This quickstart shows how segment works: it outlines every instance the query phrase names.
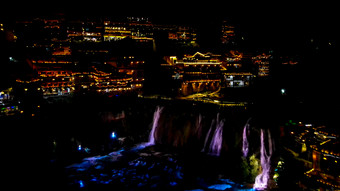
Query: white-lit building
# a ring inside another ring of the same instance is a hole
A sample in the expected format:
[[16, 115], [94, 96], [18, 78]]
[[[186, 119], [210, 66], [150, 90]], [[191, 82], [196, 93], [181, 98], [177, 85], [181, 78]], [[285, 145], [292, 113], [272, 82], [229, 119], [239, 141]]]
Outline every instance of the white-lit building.
[[231, 88], [235, 88], [248, 87], [250, 86], [252, 79], [253, 81], [254, 76], [252, 73], [248, 72], [234, 72], [230, 73], [225, 73], [224, 76], [225, 83], [225, 87]]

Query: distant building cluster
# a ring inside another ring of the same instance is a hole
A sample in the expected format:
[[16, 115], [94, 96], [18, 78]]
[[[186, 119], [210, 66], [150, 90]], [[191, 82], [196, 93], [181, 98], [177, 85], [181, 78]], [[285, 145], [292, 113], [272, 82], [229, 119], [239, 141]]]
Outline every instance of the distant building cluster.
[[[86, 91], [93, 91], [101, 93], [111, 93], [118, 94], [134, 91], [140, 91], [143, 86], [144, 76], [144, 67], [147, 57], [141, 53], [134, 51], [117, 52], [122, 46], [110, 42], [117, 42], [126, 39], [130, 40], [123, 45], [128, 49], [131, 41], [132, 46], [154, 47], [154, 30], [164, 30], [168, 31], [168, 35], [170, 40], [191, 41], [195, 41], [196, 39], [193, 29], [174, 26], [170, 27], [169, 26], [153, 25], [147, 17], [101, 18], [68, 18], [61, 16], [56, 16], [53, 18], [49, 18], [45, 17], [26, 20], [19, 20], [14, 23], [12, 35], [14, 43], [18, 43], [23, 44], [29, 53], [29, 57], [25, 60], [31, 68], [34, 75], [27, 78], [27, 76], [20, 77], [17, 81], [22, 87], [23, 93], [28, 93], [34, 89], [35, 93], [45, 96], [54, 96], [67, 95], [73, 92]], [[11, 63], [18, 60], [11, 59]]]
[[78, 67], [78, 62], [73, 62], [62, 60], [57, 61], [53, 59], [51, 60], [29, 60], [35, 72], [35, 76], [26, 80], [17, 79], [17, 83], [22, 87], [23, 93], [30, 93], [41, 94], [45, 97], [52, 96], [57, 96], [68, 95], [74, 92], [90, 92], [117, 94], [128, 93], [132, 91], [138, 91], [143, 87], [144, 75], [144, 71], [143, 67], [145, 62], [142, 58], [134, 58], [137, 56], [123, 56], [119, 57], [114, 57], [103, 63], [91, 62], [87, 67]]
[[307, 169], [304, 174], [308, 180], [302, 183], [311, 188], [318, 188], [322, 189], [326, 188], [330, 190], [334, 189], [336, 190], [340, 188], [340, 167], [339, 132], [335, 129], [329, 128], [325, 126], [316, 126], [313, 124], [304, 124], [301, 122], [296, 123], [291, 120], [286, 125], [282, 133], [286, 134], [290, 141], [286, 143], [287, 148], [296, 156], [298, 160], [303, 161], [306, 169]]
[[[165, 31], [169, 40], [184, 41], [196, 43], [197, 38], [196, 33], [196, 29], [188, 26], [170, 25], [153, 24], [150, 18], [146, 17], [95, 17], [73, 18], [67, 18], [63, 16], [56, 16], [52, 18], [45, 17], [26, 20], [17, 20], [14, 29], [15, 34], [19, 39], [24, 38], [27, 44], [36, 44], [40, 41], [51, 42], [56, 43], [51, 46], [54, 46], [58, 43], [97, 42], [106, 42], [123, 40], [127, 38], [139, 42], [148, 42], [153, 41], [156, 33]], [[29, 43], [29, 40], [35, 41]]]
[[[41, 94], [45, 97], [52, 96], [69, 95], [70, 93], [82, 91], [94, 91], [100, 93], [109, 93], [120, 94], [134, 91], [139, 93], [143, 87], [144, 75], [144, 67], [148, 59], [150, 52], [155, 51], [155, 34], [162, 33], [170, 41], [177, 43], [190, 43], [195, 44], [197, 39], [196, 29], [188, 26], [153, 24], [149, 17], [94, 17], [70, 18], [63, 15], [56, 15], [52, 17], [40, 17], [25, 19], [19, 19], [10, 27], [8, 27], [8, 35], [12, 36], [11, 41], [25, 47], [26, 51], [30, 55], [25, 61], [30, 67], [33, 74], [21, 76], [16, 80], [23, 93], [28, 93]], [[11, 56], [9, 62], [19, 62]], [[4, 31], [4, 26], [1, 22], [1, 31]], [[140, 52], [136, 47], [142, 47]], [[144, 54], [145, 49], [149, 52]]]
[[[41, 95], [45, 98], [56, 96], [65, 96], [74, 93], [95, 93], [112, 95], [133, 93], [142, 94], [145, 80], [145, 67], [151, 65], [150, 61], [154, 60], [153, 53], [157, 52], [157, 46], [171, 46], [175, 49], [182, 48], [179, 54], [172, 55], [166, 51], [162, 52], [163, 62], [162, 66], [171, 73], [172, 80], [178, 84], [178, 96], [185, 96], [205, 92], [217, 92], [222, 88], [236, 88], [251, 87], [254, 78], [267, 78], [271, 72], [271, 63], [272, 57], [271, 53], [248, 53], [229, 48], [233, 46], [226, 46], [217, 52], [199, 52], [197, 28], [190, 26], [153, 23], [149, 17], [69, 17], [62, 15], [21, 19], [16, 20], [10, 27], [4, 28], [4, 24], [0, 23], [1, 31], [7, 30], [7, 34], [9, 41], [25, 49], [24, 54], [29, 55], [22, 58], [14, 55], [9, 57], [9, 63], [25, 62], [29, 67], [28, 72], [17, 77], [16, 82], [19, 90], [15, 92], [24, 95]], [[220, 46], [234, 45], [236, 41], [235, 27], [226, 21], [221, 21]], [[161, 45], [165, 42], [171, 44]]]

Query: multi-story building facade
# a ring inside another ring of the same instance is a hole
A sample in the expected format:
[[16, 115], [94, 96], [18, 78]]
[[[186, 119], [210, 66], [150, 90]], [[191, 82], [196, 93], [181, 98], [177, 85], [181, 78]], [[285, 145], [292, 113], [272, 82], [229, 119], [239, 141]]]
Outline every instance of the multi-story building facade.
[[125, 38], [130, 38], [136, 43], [148, 43], [153, 41], [153, 26], [148, 18], [140, 17], [130, 17], [121, 19], [91, 18], [83, 18], [77, 19], [60, 16], [45, 18], [36, 18], [18, 21], [13, 25], [13, 32], [23, 44], [26, 49], [30, 54], [30, 58], [26, 59], [26, 63], [30, 66], [33, 78], [20, 77], [17, 81], [18, 87], [22, 87], [26, 93], [34, 89], [39, 92], [45, 97], [66, 95], [80, 91], [120, 94], [125, 92], [140, 91], [143, 86], [144, 80], [144, 66], [146, 61], [143, 57], [137, 56], [133, 52], [128, 54], [121, 53], [117, 54], [114, 48], [114, 43]]
[[273, 57], [269, 54], [266, 54], [265, 53], [252, 57], [253, 64], [254, 63], [257, 67], [257, 76], [260, 77], [268, 77], [270, 74], [270, 61], [272, 58]]
[[168, 60], [172, 66], [175, 72], [173, 76], [174, 79], [178, 79], [182, 80], [180, 91], [181, 95], [188, 95], [193, 93], [197, 93], [206, 90], [215, 91], [220, 88], [221, 76], [220, 72], [222, 64], [219, 58], [222, 55], [216, 55], [209, 53], [203, 54], [198, 52], [193, 55], [184, 55], [183, 58], [172, 57]]
[[66, 95], [74, 91], [75, 86], [73, 74], [71, 70], [54, 68], [48, 67], [50, 68], [43, 69], [38, 71], [39, 78], [41, 83], [41, 89], [43, 93], [43, 95], [47, 96], [50, 95]]
[[247, 54], [246, 57], [243, 53], [236, 51], [232, 50], [225, 54], [223, 61], [223, 65], [226, 69], [223, 71], [225, 83], [225, 87], [229, 88], [248, 87], [250, 86], [252, 81], [256, 75], [253, 71], [251, 67], [249, 67], [251, 63], [247, 61]]
[[305, 168], [305, 179], [300, 181], [300, 187], [308, 187], [317, 190], [338, 190], [340, 187], [340, 167], [339, 162], [340, 158], [339, 141], [339, 132], [335, 129], [324, 126], [316, 126], [313, 124], [303, 124], [302, 122], [296, 123], [291, 121], [282, 129], [284, 129], [281, 134], [288, 138], [285, 142], [285, 147], [289, 149], [290, 152], [294, 152], [295, 158], [303, 163]]
[[235, 42], [235, 27], [232, 25], [228, 23], [230, 22], [226, 21], [224, 21], [222, 22], [221, 33], [222, 33], [221, 40], [222, 44], [231, 44], [229, 43], [234, 44]]
[[167, 64], [163, 64], [164, 67], [172, 68], [173, 72], [172, 79], [182, 82], [180, 89], [180, 94], [184, 95], [188, 95], [205, 91], [216, 91], [220, 88], [239, 88], [250, 87], [257, 76], [256, 69], [249, 56], [245, 60], [242, 53], [235, 51], [231, 51], [223, 55], [219, 55], [210, 53], [204, 53], [197, 52], [193, 55], [184, 55], [183, 57], [169, 56], [163, 57]]
[[126, 20], [120, 21], [105, 20], [104, 23], [104, 32], [103, 37], [104, 41], [118, 41], [123, 39], [128, 38], [135, 40], [137, 42], [144, 42], [153, 41], [153, 29], [154, 31], [153, 25], [149, 19], [150, 18], [144, 17], [127, 17]]

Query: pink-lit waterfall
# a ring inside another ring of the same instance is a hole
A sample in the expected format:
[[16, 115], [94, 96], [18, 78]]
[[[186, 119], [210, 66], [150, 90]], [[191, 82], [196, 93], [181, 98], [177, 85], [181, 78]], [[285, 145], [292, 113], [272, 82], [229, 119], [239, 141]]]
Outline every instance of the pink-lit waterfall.
[[267, 188], [267, 185], [270, 178], [270, 168], [271, 158], [273, 151], [272, 141], [269, 129], [268, 132], [268, 137], [267, 135], [268, 143], [268, 154], [265, 146], [265, 142], [264, 131], [265, 130], [261, 129], [261, 146], [260, 150], [261, 156], [260, 156], [262, 171], [256, 178], [255, 181], [253, 188], [257, 190], [263, 190]]
[[153, 122], [152, 129], [149, 135], [149, 140], [147, 144], [147, 146], [154, 145], [155, 143], [155, 131], [158, 125], [158, 123], [161, 113], [163, 109], [163, 107], [161, 107], [157, 106], [156, 110], [155, 110], [153, 118]]
[[214, 119], [206, 136], [204, 146], [202, 150], [202, 152], [204, 152], [208, 143], [210, 136], [215, 124], [215, 130], [212, 136], [209, 147], [208, 154], [212, 155], [219, 156], [221, 151], [223, 138], [222, 136], [223, 132], [224, 121], [219, 119], [219, 115], [217, 115], [217, 117], [216, 122]]
[[249, 129], [249, 123], [247, 122], [244, 127], [243, 132], [243, 141], [242, 148], [243, 156], [246, 157], [247, 157], [249, 149], [249, 145], [247, 136]]
[[215, 122], [215, 120], [213, 120], [209, 129], [205, 138], [204, 146], [203, 147], [201, 151], [202, 152], [204, 152], [206, 150], [206, 146], [209, 140], [210, 135], [214, 124]]
[[217, 156], [219, 156], [221, 151], [223, 138], [222, 136], [223, 132], [223, 128], [224, 122], [222, 121], [218, 121], [217, 124], [215, 132], [214, 132], [212, 140], [210, 145], [209, 154]]
[[163, 107], [161, 107], [157, 106], [155, 111], [154, 114], [153, 119], [151, 133], [150, 131], [148, 142], [144, 143], [141, 144], [136, 147], [137, 148], [143, 148], [149, 146], [151, 146], [155, 144], [155, 132], [158, 126], [159, 119], [163, 109]]

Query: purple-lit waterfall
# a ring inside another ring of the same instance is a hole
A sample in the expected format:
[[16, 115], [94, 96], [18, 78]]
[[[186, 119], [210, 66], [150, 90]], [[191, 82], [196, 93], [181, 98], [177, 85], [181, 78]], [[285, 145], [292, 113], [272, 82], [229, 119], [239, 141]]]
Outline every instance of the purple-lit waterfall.
[[201, 151], [202, 152], [204, 152], [206, 150], [206, 146], [208, 142], [212, 129], [215, 122], [215, 120], [213, 120], [209, 129], [205, 138], [205, 140], [204, 145]]
[[157, 106], [156, 110], [155, 110], [153, 118], [153, 122], [152, 129], [149, 135], [149, 140], [146, 144], [148, 145], [146, 146], [150, 146], [155, 144], [155, 131], [158, 125], [158, 123], [161, 113], [163, 109], [163, 107], [161, 107]]
[[209, 154], [217, 156], [221, 155], [220, 154], [220, 152], [222, 147], [222, 143], [223, 137], [222, 138], [223, 131], [223, 127], [224, 123], [222, 119], [221, 121], [217, 121], [216, 128], [216, 129], [213, 135], [210, 146], [209, 153]]
[[214, 127], [214, 125], [216, 126], [210, 142], [208, 153], [208, 154], [212, 155], [219, 156], [221, 151], [223, 138], [222, 136], [223, 132], [224, 121], [223, 120], [219, 120], [219, 115], [217, 115], [217, 119], [212, 121], [212, 123], [208, 132], [205, 139], [204, 146], [202, 150], [203, 153], [205, 151], [210, 137]]
[[151, 146], [155, 144], [155, 132], [158, 126], [159, 119], [162, 111], [163, 109], [163, 107], [161, 107], [157, 106], [156, 110], [155, 110], [153, 118], [152, 127], [151, 131], [149, 135], [149, 139], [148, 142], [144, 143], [141, 144], [136, 147], [137, 148], [143, 148], [149, 146]]
[[248, 121], [244, 127], [243, 132], [243, 141], [242, 148], [243, 156], [246, 157], [247, 157], [249, 149], [249, 145], [247, 136], [249, 127], [249, 124]]
[[268, 147], [269, 155], [267, 152], [265, 146], [264, 130], [262, 128], [261, 131], [261, 148], [260, 150], [261, 156], [260, 156], [262, 171], [256, 178], [255, 180], [254, 189], [259, 190], [263, 190], [267, 188], [267, 185], [270, 178], [270, 165], [272, 153], [273, 152], [272, 141], [269, 129], [268, 132]]

